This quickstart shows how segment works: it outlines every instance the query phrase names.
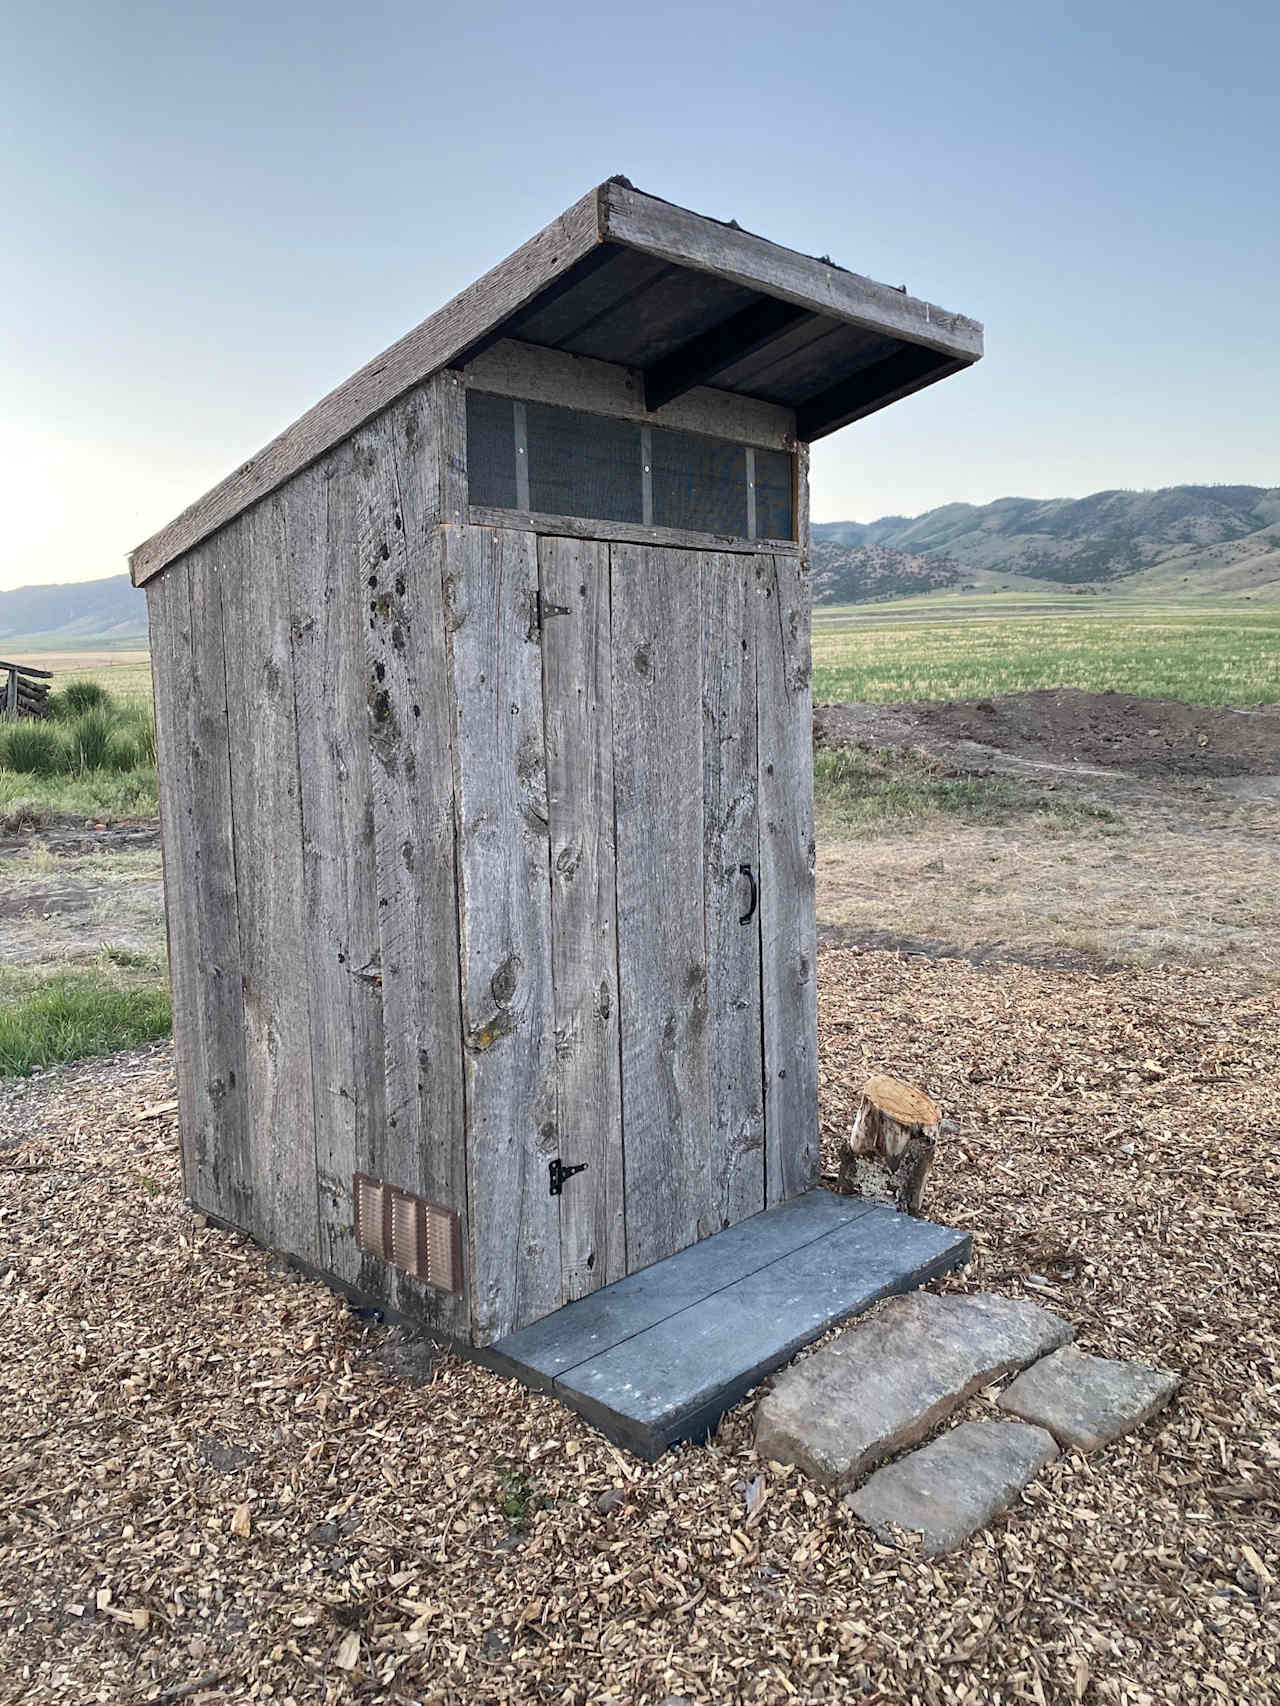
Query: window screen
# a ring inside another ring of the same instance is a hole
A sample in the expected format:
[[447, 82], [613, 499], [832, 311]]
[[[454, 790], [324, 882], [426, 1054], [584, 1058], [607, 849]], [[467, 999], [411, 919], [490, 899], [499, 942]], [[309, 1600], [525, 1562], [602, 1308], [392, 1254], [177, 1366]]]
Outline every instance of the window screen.
[[745, 450], [742, 446], [698, 435], [658, 428], [652, 430], [653, 525], [693, 531], [748, 537], [748, 516]]
[[755, 536], [764, 539], [790, 539], [794, 537], [794, 495], [793, 458], [786, 452], [756, 448], [754, 453], [755, 497]]
[[731, 441], [533, 402], [523, 402], [478, 391], [467, 392], [467, 433], [470, 501], [473, 505], [659, 527], [731, 537], [787, 539], [794, 537], [793, 457], [784, 451], [747, 448]]
[[641, 430], [638, 424], [537, 403], [525, 404], [530, 507], [533, 512], [639, 523], [643, 521]]

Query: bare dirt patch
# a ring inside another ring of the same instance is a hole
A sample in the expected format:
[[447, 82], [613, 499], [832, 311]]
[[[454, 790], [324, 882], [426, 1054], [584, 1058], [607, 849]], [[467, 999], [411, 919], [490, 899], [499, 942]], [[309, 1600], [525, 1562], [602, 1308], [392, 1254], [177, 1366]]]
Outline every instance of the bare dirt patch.
[[[1111, 695], [1060, 691], [962, 705], [822, 706], [815, 717], [815, 741], [928, 754], [948, 777], [1013, 780], [1025, 794], [1027, 809], [997, 824], [965, 823], [946, 817], [855, 838], [834, 829], [818, 837], [819, 922], [826, 941], [1046, 964], [1156, 962], [1183, 957], [1220, 964], [1239, 977], [1280, 977], [1280, 714], [1215, 711]], [[1089, 809], [1074, 815], [1063, 806], [1073, 801]]]
[[1090, 767], [1123, 771], [1134, 779], [1205, 781], [1223, 777], [1280, 776], [1280, 705], [1245, 711], [1193, 706], [1182, 702], [1062, 688], [1008, 694], [988, 699], [917, 702], [893, 706], [835, 705], [817, 707], [814, 724], [821, 737], [834, 741], [894, 745], [909, 742], [937, 752], [955, 744], [985, 747], [1007, 757], [1082, 772]]
[[154, 826], [132, 827], [112, 833], [88, 830], [35, 833], [9, 838], [0, 848], [0, 966], [54, 968], [89, 959], [110, 947], [161, 959], [166, 947], [163, 889], [158, 833]]
[[[649, 1467], [627, 1459], [555, 1403], [452, 1356], [398, 1375], [385, 1333], [236, 1235], [200, 1225], [182, 1205], [174, 1126], [142, 1113], [173, 1096], [168, 1050], [140, 1051], [0, 1089], [0, 1701], [240, 1700], [638, 1703], [666, 1701], [1002, 1703], [1262, 1701], [1277, 1663], [1277, 1369], [1275, 1195], [1280, 1019], [1275, 991], [1244, 994], [1202, 968], [1091, 975], [840, 950], [820, 956], [822, 1119], [830, 1165], [860, 1077], [873, 1065], [925, 1084], [956, 1122], [941, 1150], [929, 1211], [974, 1231], [977, 1261], [948, 1288], [995, 1289], [1046, 1301], [1076, 1322], [1083, 1349], [1156, 1362], [1183, 1376], [1173, 1408], [1088, 1464], [1072, 1453], [1048, 1468], [1004, 1521], [951, 1558], [928, 1565], [881, 1544], [834, 1501], [752, 1451], [749, 1400], [728, 1414], [711, 1449], [680, 1450]], [[989, 1396], [975, 1398], [961, 1417], [994, 1415]]]

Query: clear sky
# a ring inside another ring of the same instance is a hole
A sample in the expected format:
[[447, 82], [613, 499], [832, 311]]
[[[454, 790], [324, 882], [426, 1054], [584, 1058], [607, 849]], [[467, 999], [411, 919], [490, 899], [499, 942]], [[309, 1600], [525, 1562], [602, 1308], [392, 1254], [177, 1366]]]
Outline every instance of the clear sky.
[[117, 573], [125, 553], [354, 370], [603, 178], [622, 171], [640, 187], [846, 265], [986, 322], [988, 356], [978, 367], [815, 446], [813, 514], [819, 521], [917, 512], [941, 503], [1210, 481], [1280, 484], [1280, 9], [1273, 0], [1109, 0], [834, 5], [509, 3], [300, 0], [3, 0], [0, 151], [0, 586]]

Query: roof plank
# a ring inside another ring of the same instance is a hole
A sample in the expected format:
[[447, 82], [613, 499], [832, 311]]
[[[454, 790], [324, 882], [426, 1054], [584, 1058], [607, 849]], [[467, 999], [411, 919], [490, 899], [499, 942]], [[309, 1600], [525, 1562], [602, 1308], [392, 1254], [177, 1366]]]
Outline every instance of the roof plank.
[[727, 279], [870, 330], [929, 347], [961, 361], [976, 361], [983, 353], [982, 327], [976, 322], [839, 267], [610, 181], [601, 187], [603, 236], [610, 241]]

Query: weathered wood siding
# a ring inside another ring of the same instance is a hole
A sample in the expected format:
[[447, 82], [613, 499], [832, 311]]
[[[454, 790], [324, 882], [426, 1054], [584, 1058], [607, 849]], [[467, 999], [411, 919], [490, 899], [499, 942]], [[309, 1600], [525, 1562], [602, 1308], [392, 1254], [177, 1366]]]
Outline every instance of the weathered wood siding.
[[[386, 1091], [385, 1116], [363, 1170], [458, 1212], [466, 1224], [467, 1202], [456, 870], [455, 785], [443, 602], [438, 420], [439, 384], [418, 391], [355, 436], [354, 451], [358, 486], [360, 602], [367, 660], [366, 688], [370, 734], [378, 944], [371, 972], [381, 978]], [[379, 1274], [389, 1275], [395, 1301], [406, 1312], [465, 1337], [469, 1329], [469, 1300], [437, 1291], [368, 1259], [361, 1272], [361, 1287], [372, 1290]]]
[[191, 555], [147, 588], [155, 710], [170, 972], [186, 1191], [201, 1207], [238, 1226], [252, 1227], [255, 1220], [234, 847], [232, 841], [231, 780], [219, 566], [225, 539]]
[[816, 1183], [818, 1166], [815, 857], [812, 792], [812, 712], [808, 553], [800, 558], [779, 555], [761, 565], [758, 588], [759, 644], [757, 680], [758, 701], [760, 820], [760, 928], [762, 967], [766, 1142], [766, 1194], [769, 1204], [800, 1193]]
[[617, 544], [611, 548], [615, 807], [616, 811], [619, 974], [622, 1021], [622, 1085], [628, 1267], [634, 1271], [679, 1250], [718, 1228], [715, 1185], [707, 1172], [710, 1098], [707, 967], [703, 882], [704, 846], [702, 667], [702, 558], [696, 553]]
[[562, 1288], [566, 1302], [623, 1276], [626, 1271], [617, 946], [609, 546], [566, 538], [539, 541], [550, 862], [555, 1048], [556, 1125], [563, 1162], [587, 1168], [565, 1186], [559, 1205]]
[[467, 1301], [428, 1288], [355, 1251], [352, 1177], [365, 1170], [466, 1214], [452, 762], [441, 584], [439, 425], [441, 385], [428, 383], [149, 583], [176, 1034], [188, 1189], [200, 1206], [359, 1289], [449, 1330], [467, 1333]]
[[481, 1346], [557, 1308], [562, 1297], [558, 1204], [548, 1191], [548, 1164], [557, 1152], [549, 858], [541, 654], [536, 623], [537, 559], [534, 535], [512, 531], [446, 527], [443, 532], [459, 814], [459, 895], [473, 1339]]

